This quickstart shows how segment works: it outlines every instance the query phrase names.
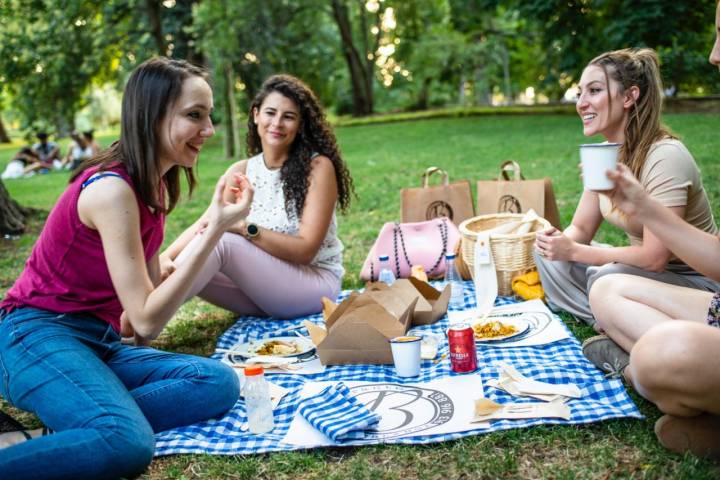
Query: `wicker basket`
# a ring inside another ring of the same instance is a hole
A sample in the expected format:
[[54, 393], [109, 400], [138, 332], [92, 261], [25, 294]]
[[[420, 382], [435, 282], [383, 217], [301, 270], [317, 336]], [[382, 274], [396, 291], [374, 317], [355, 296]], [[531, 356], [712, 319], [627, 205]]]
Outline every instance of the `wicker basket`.
[[[492, 235], [490, 241], [491, 250], [497, 274], [498, 288], [498, 294], [502, 296], [512, 295], [511, 282], [514, 277], [535, 268], [535, 264], [532, 253], [536, 232], [550, 228], [551, 224], [547, 220], [540, 218], [534, 222], [531, 231], [525, 234], [504, 234]], [[522, 214], [501, 213], [484, 215], [468, 219], [462, 222], [459, 227], [462, 236], [461, 243], [462, 260], [468, 265], [470, 272], [474, 275], [474, 249], [477, 236], [477, 232], [488, 230], [510, 221], [516, 221], [522, 219]]]

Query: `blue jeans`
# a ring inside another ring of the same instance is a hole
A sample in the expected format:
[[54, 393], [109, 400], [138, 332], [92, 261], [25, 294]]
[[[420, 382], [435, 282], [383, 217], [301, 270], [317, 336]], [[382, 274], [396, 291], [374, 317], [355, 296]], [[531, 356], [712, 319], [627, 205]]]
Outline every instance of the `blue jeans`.
[[163, 352], [152, 348], [123, 345], [118, 335], [107, 323], [89, 315], [54, 313], [31, 308], [22, 308], [5, 315], [0, 324], [0, 394], [16, 407], [33, 412], [55, 433], [0, 450], [0, 478], [106, 478], [133, 477], [142, 472], [152, 460], [154, 449], [154, 432], [194, 423], [224, 414], [234, 405], [239, 396], [238, 379], [232, 369], [217, 361], [201, 357]]

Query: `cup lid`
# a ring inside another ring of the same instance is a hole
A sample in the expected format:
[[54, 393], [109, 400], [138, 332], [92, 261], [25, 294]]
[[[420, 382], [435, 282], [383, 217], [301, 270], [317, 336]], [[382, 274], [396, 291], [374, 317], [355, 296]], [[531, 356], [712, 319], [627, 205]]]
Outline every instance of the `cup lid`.
[[260, 365], [251, 365], [244, 368], [244, 373], [246, 377], [249, 376], [261, 375], [265, 372], [264, 371], [263, 367]]
[[601, 143], [580, 144], [579, 147], [584, 148], [595, 148], [614, 147], [618, 147], [622, 145], [619, 143], [604, 142], [602, 143]]

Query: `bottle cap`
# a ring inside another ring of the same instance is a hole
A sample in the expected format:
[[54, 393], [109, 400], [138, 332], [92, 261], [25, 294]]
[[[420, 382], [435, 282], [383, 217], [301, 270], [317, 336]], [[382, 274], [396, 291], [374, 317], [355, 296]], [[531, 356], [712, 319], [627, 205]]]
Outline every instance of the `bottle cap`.
[[379, 255], [379, 261], [387, 261], [389, 260], [389, 256], [386, 254], [381, 254], [383, 255]]
[[445, 259], [447, 260], [451, 260], [455, 259], [455, 254], [453, 253], [448, 253], [445, 255]]
[[265, 372], [264, 371], [263, 367], [260, 365], [252, 365], [244, 368], [244, 373], [246, 377], [251, 376], [261, 375]]

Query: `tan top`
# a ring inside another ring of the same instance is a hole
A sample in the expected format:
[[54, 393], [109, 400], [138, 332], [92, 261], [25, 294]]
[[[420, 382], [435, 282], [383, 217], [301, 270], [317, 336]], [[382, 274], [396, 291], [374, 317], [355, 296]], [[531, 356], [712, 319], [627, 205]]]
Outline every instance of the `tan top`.
[[[657, 142], [652, 146], [638, 179], [650, 196], [666, 207], [686, 207], [684, 220], [699, 229], [715, 235], [718, 233], [708, 198], [702, 183], [700, 171], [691, 154], [679, 140], [666, 139]], [[617, 209], [613, 209], [610, 200], [607, 196], [600, 194], [599, 197], [601, 213], [608, 222], [624, 230], [627, 234], [631, 245], [638, 246], [642, 244], [643, 226], [640, 222], [631, 220]]]

